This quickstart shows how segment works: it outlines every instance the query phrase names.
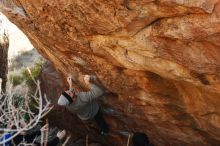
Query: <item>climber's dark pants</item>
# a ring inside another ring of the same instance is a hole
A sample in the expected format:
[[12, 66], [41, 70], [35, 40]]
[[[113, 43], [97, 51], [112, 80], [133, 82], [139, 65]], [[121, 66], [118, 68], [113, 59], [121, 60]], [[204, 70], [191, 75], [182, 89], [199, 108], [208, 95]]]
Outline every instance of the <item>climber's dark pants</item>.
[[95, 117], [94, 118], [101, 131], [105, 132], [106, 133], [110, 132], [109, 131], [108, 125], [106, 123], [104, 117], [103, 119], [103, 115], [101, 109], [99, 109], [99, 110]]

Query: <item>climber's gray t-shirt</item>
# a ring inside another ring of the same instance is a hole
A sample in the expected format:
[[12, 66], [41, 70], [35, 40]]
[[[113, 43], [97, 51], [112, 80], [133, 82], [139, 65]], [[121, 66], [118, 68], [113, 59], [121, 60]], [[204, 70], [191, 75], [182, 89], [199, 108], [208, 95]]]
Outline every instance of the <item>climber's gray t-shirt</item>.
[[96, 100], [98, 97], [102, 96], [104, 92], [103, 91], [101, 88], [96, 85], [91, 83], [91, 90], [87, 92], [80, 92], [77, 94], [75, 95], [77, 96], [76, 101], [75, 101], [67, 106], [67, 109], [72, 112], [77, 114], [80, 119], [83, 120], [87, 120], [93, 118], [97, 113], [99, 109], [99, 106]]

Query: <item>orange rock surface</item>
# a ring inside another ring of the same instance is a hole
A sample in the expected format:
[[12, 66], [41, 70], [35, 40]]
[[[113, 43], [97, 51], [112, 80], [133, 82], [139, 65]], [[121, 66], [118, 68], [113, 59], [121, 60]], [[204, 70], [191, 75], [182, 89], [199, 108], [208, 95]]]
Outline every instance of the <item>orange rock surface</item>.
[[[49, 59], [62, 74], [64, 79], [69, 72], [75, 75], [78, 82], [75, 87], [84, 86], [81, 78], [83, 74], [95, 74], [103, 85], [116, 96], [107, 96], [102, 100], [108, 122], [112, 133], [108, 138], [114, 145], [121, 146], [126, 144], [126, 137], [120, 136], [120, 133], [139, 131], [147, 133], [152, 143], [159, 146], [216, 146], [220, 145], [220, 0], [98, 0], [13, 0], [5, 1], [1, 2], [1, 11], [27, 35], [33, 44], [45, 58]], [[52, 97], [55, 101], [59, 97]]]

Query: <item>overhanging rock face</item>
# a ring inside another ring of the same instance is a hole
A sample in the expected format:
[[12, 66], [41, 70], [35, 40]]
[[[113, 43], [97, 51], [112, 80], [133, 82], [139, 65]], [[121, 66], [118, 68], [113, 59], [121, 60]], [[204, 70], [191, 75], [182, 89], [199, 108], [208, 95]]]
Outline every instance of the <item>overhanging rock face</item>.
[[43, 56], [50, 60], [55, 66], [64, 76], [71, 72], [76, 75], [80, 83], [82, 74], [96, 74], [99, 79], [106, 88], [117, 96], [105, 98], [104, 103], [106, 110], [108, 122], [113, 133], [108, 138], [120, 146], [126, 144], [126, 139], [119, 135], [120, 131], [124, 132], [141, 131], [145, 132], [149, 135], [151, 142], [156, 145], [165, 146], [171, 145], [176, 146], [199, 146], [220, 145], [220, 0], [132, 0], [44, 0], [22, 0], [4, 1], [1, 1], [1, 11], [27, 35], [33, 44]]

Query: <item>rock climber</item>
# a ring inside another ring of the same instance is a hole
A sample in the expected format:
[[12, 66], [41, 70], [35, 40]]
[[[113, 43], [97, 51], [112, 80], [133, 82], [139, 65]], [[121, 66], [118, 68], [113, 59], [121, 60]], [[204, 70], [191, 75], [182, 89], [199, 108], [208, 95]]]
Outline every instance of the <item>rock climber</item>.
[[104, 93], [104, 91], [97, 85], [95, 83], [91, 76], [87, 75], [85, 75], [84, 78], [85, 83], [90, 87], [90, 90], [87, 92], [82, 92], [76, 93], [76, 92], [73, 88], [73, 80], [71, 76], [70, 75], [67, 79], [67, 81], [69, 85], [69, 90], [63, 92], [59, 98], [58, 103], [58, 105], [65, 106], [70, 112], [75, 113], [76, 113], [78, 117], [82, 120], [96, 119], [95, 120], [96, 122], [101, 131], [101, 135], [106, 135], [109, 131], [108, 125], [107, 125], [105, 120], [103, 117], [103, 115], [99, 105], [96, 100], [97, 98], [101, 97]]

